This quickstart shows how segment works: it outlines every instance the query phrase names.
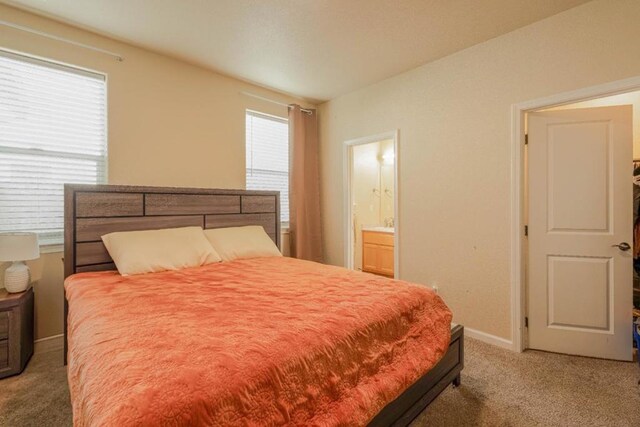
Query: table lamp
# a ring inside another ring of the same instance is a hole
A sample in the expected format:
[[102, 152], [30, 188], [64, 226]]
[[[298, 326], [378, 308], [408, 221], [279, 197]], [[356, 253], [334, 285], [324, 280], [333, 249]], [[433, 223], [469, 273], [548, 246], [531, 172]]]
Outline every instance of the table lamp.
[[4, 279], [4, 286], [8, 292], [12, 293], [23, 292], [28, 288], [30, 281], [30, 272], [28, 267], [23, 261], [36, 259], [40, 257], [39, 250], [38, 239], [36, 233], [0, 233], [0, 261], [13, 261], [12, 265], [6, 269]]

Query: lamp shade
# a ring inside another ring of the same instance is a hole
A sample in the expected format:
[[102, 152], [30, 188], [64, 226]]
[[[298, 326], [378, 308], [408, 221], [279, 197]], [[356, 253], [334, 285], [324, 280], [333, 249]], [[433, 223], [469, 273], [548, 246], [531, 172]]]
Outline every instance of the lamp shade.
[[39, 251], [38, 238], [36, 234], [24, 232], [25, 233], [0, 233], [0, 261], [22, 261], [35, 259], [40, 256]]

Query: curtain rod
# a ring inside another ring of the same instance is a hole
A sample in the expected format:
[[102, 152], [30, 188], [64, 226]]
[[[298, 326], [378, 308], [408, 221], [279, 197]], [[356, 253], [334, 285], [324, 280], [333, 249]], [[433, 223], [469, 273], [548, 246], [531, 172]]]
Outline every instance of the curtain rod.
[[54, 40], [73, 45], [79, 47], [91, 50], [108, 55], [114, 57], [117, 61], [122, 62], [124, 61], [124, 57], [117, 53], [107, 50], [68, 39], [38, 30], [28, 27], [2, 20], [0, 20], [0, 25], [2, 25], [26, 32], [37, 35]]
[[[239, 92], [246, 96], [252, 97], [260, 100], [268, 102], [285, 107], [289, 108], [290, 106], [291, 105], [285, 103], [274, 100], [254, 94], [249, 92], [243, 91]], [[307, 114], [313, 114], [313, 110], [302, 108], [301, 107], [301, 111]]]

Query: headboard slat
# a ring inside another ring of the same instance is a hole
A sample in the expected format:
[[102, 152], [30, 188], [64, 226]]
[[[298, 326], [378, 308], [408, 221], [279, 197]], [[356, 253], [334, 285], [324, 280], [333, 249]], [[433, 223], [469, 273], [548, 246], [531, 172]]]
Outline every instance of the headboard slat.
[[241, 205], [242, 213], [272, 213], [276, 212], [276, 205], [273, 197], [269, 196], [258, 196], [252, 195], [250, 196], [243, 196], [241, 200]]
[[101, 271], [116, 270], [116, 267], [114, 263], [106, 263], [104, 264], [94, 264], [83, 266], [78, 266], [76, 269], [76, 273], [89, 272]]
[[81, 192], [76, 195], [76, 217], [107, 217], [130, 216], [141, 216], [144, 214], [143, 195], [138, 193], [107, 193]]
[[205, 220], [205, 228], [208, 229], [214, 228], [233, 227], [245, 225], [249, 222], [252, 225], [261, 225], [268, 234], [276, 235], [276, 213], [263, 213], [261, 214], [241, 214], [219, 215], [206, 215]]
[[150, 230], [156, 229], [186, 227], [191, 226], [204, 226], [204, 220], [202, 215], [192, 215], [190, 216], [151, 216], [129, 217], [99, 218], [77, 218], [76, 223], [76, 241], [83, 242], [100, 241], [102, 235], [114, 232], [123, 231]]
[[103, 243], [101, 242], [96, 242], [76, 243], [76, 265], [79, 266], [106, 263], [110, 263], [113, 261]]
[[227, 214], [240, 213], [240, 196], [232, 195], [208, 195], [186, 194], [148, 194], [145, 198], [145, 215], [172, 215], [195, 214]]

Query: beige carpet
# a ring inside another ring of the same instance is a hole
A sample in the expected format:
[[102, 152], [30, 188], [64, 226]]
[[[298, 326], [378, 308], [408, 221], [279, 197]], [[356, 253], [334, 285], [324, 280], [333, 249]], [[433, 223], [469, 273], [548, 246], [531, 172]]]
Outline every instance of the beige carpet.
[[[415, 421], [414, 426], [454, 426], [475, 425], [500, 426], [640, 426], [640, 370], [636, 364], [566, 356], [534, 351], [517, 354], [466, 338], [466, 365], [462, 378], [462, 387], [455, 389], [450, 387]], [[0, 380], [0, 426], [71, 426], [70, 408], [61, 351], [35, 355], [24, 373], [19, 376]]]

